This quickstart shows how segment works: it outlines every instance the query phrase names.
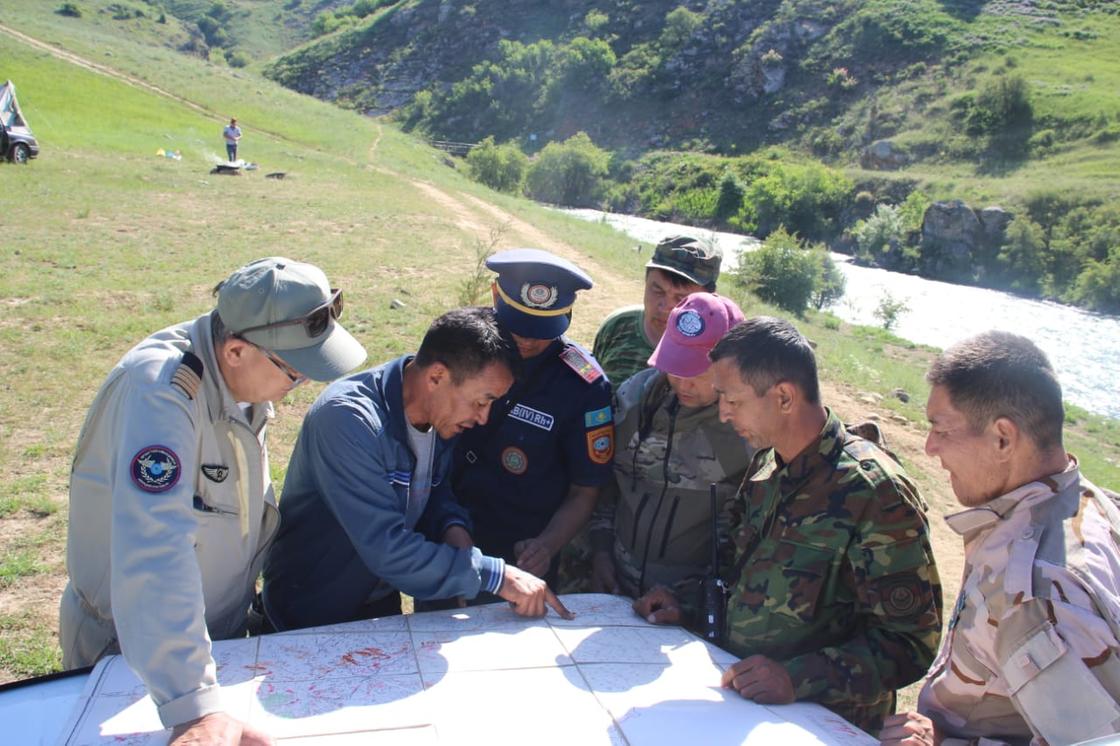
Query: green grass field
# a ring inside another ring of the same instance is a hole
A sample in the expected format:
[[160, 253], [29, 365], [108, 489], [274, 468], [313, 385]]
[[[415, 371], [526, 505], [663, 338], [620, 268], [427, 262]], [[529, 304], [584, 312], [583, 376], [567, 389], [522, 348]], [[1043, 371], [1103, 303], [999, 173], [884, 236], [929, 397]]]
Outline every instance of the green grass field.
[[[180, 57], [141, 34], [129, 35], [106, 21], [75, 26], [51, 13], [51, 5], [0, 0], [0, 23], [165, 90], [169, 96], [55, 58], [0, 31], [0, 79], [15, 80], [22, 105], [44, 149], [40, 158], [24, 168], [0, 164], [0, 519], [0, 682], [58, 668], [55, 628], [58, 595], [65, 581], [64, 556], [69, 459], [86, 409], [106, 372], [127, 349], [151, 331], [209, 310], [212, 286], [239, 265], [259, 256], [280, 254], [318, 263], [347, 293], [346, 325], [367, 346], [372, 364], [413, 349], [431, 318], [457, 304], [458, 286], [473, 271], [476, 244], [497, 228], [501, 248], [545, 240], [570, 248], [592, 266], [599, 286], [577, 310], [573, 336], [587, 343], [606, 309], [640, 299], [641, 260], [626, 237], [519, 199], [493, 194], [447, 166], [445, 157], [392, 127], [287, 91], [253, 74]], [[923, 369], [932, 353], [874, 330], [852, 329], [823, 314], [798, 322], [817, 343], [824, 377], [855, 395], [886, 395], [883, 406], [912, 423], [922, 423]], [[1120, 429], [1115, 422], [1076, 413], [1072, 446], [1097, 482], [1120, 489]], [[281, 483], [300, 417], [321, 387], [311, 385], [281, 404], [271, 439], [273, 478]], [[245, 129], [241, 155], [260, 169], [233, 178], [208, 173], [222, 150], [220, 129], [232, 112]], [[774, 312], [754, 300], [742, 299], [748, 313]], [[913, 396], [908, 405], [888, 397], [899, 386]], [[155, 155], [160, 148], [182, 151], [179, 162]], [[263, 178], [274, 170], [287, 173], [283, 181]], [[405, 307], [390, 311], [393, 298]]]

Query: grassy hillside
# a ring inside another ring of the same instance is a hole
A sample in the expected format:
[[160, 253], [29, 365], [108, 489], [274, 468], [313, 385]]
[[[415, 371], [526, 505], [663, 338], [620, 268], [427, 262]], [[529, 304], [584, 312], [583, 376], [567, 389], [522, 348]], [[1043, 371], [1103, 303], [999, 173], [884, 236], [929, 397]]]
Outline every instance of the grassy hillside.
[[[54, 669], [59, 665], [55, 631], [58, 596], [65, 581], [66, 496], [69, 460], [85, 411], [107, 370], [129, 347], [152, 330], [201, 314], [213, 304], [209, 289], [233, 268], [260, 255], [281, 254], [319, 263], [347, 293], [346, 323], [377, 362], [414, 348], [431, 317], [459, 303], [459, 284], [473, 273], [479, 244], [534, 245], [565, 253], [587, 268], [598, 284], [578, 306], [572, 334], [586, 343], [608, 309], [640, 298], [641, 259], [629, 241], [600, 226], [570, 219], [520, 199], [493, 194], [445, 165], [444, 157], [390, 126], [288, 91], [253, 74], [177, 55], [153, 38], [113, 24], [73, 24], [36, 4], [0, 0], [0, 23], [111, 69], [100, 72], [65, 61], [0, 29], [0, 79], [15, 79], [23, 107], [43, 146], [42, 156], [27, 167], [0, 165], [0, 304], [0, 551], [0, 682]], [[873, 407], [908, 448], [903, 454], [940, 511], [950, 504], [944, 479], [920, 452], [924, 366], [932, 353], [872, 331], [851, 329], [825, 315], [799, 322], [819, 344], [823, 371], [853, 417], [873, 409], [861, 401], [903, 386], [914, 399]], [[1098, 482], [1120, 488], [1120, 428], [1099, 418], [1082, 417], [1071, 445]], [[301, 415], [321, 388], [311, 384], [281, 404], [271, 439], [273, 478], [281, 482]], [[231, 112], [241, 119], [245, 132], [241, 154], [261, 168], [234, 178], [207, 173], [221, 151], [220, 128]], [[156, 156], [158, 149], [181, 151], [182, 161]], [[773, 311], [744, 298], [749, 312]], [[287, 173], [283, 181], [263, 178], [274, 170]], [[405, 307], [390, 311], [393, 298]]]

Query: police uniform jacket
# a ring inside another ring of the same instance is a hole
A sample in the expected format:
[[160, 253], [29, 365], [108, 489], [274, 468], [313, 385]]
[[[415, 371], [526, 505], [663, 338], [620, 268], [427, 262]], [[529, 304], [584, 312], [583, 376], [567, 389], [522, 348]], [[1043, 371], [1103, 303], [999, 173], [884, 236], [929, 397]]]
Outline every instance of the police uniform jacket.
[[279, 524], [264, 441], [267, 421], [274, 415], [270, 403], [251, 407], [249, 419], [224, 384], [213, 351], [210, 314], [154, 334], [125, 355], [101, 387], [83, 425], [72, 467], [67, 564], [70, 580], [62, 599], [60, 625], [65, 667], [88, 665], [117, 646], [148, 688], [165, 726], [169, 727], [223, 709], [209, 642], [243, 633], [262, 554]]
[[950, 527], [965, 537], [965, 575], [945, 642], [919, 696], [919, 710], [939, 724], [950, 743], [986, 742], [1069, 744], [1120, 732], [1120, 508], [1081, 475], [1074, 460], [1066, 471], [1018, 488], [983, 505], [946, 517]]
[[502, 560], [484, 555], [477, 549], [460, 549], [441, 542], [445, 530], [456, 524], [471, 529], [467, 514], [453, 499], [448, 481], [453, 441], [435, 437], [430, 494], [416, 526], [406, 524], [411, 480], [417, 463], [409, 444], [402, 392], [403, 370], [412, 357], [408, 355], [335, 382], [326, 388], [307, 412], [287, 473], [281, 503], [283, 526], [265, 561], [263, 602], [270, 621], [280, 630], [337, 623], [364, 618], [363, 606], [398, 589], [418, 599], [473, 598], [482, 590], [493, 592], [499, 589], [504, 574]]
[[518, 541], [539, 536], [567, 496], [571, 485], [599, 486], [610, 478], [614, 444], [614, 434], [609, 384], [598, 365], [586, 351], [560, 337], [538, 355], [523, 362], [522, 374], [504, 398], [495, 403], [487, 423], [462, 433], [456, 452], [455, 494], [470, 511], [475, 530], [474, 539], [483, 550], [515, 562], [513, 545]]

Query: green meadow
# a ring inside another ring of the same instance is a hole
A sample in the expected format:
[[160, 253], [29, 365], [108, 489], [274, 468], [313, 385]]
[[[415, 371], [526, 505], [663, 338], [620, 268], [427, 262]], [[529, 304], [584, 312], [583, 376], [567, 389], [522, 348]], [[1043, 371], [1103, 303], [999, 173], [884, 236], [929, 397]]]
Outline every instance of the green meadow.
[[[149, 45], [154, 40], [138, 32], [133, 38], [101, 19], [78, 27], [52, 14], [47, 4], [0, 0], [0, 23], [167, 92], [75, 65], [0, 32], [0, 80], [15, 80], [21, 103], [44, 151], [26, 168], [0, 164], [0, 538], [0, 682], [51, 671], [60, 665], [55, 634], [57, 599], [65, 580], [64, 556], [69, 459], [87, 408], [106, 372], [127, 349], [151, 331], [202, 314], [212, 306], [211, 288], [234, 268], [256, 257], [279, 254], [317, 263], [346, 293], [345, 325], [364, 343], [374, 364], [414, 348], [431, 318], [458, 304], [461, 284], [473, 274], [479, 246], [542, 245], [565, 247], [591, 268], [599, 285], [577, 309], [573, 337], [587, 344], [607, 308], [640, 301], [641, 258], [626, 237], [519, 199], [497, 195], [465, 178], [445, 156], [392, 127], [281, 88], [246, 70], [235, 71]], [[837, 391], [852, 399], [883, 397], [873, 409], [920, 442], [925, 388], [921, 373], [933, 352], [872, 329], [853, 329], [824, 313], [797, 321], [818, 345], [822, 371]], [[1098, 483], [1120, 489], [1120, 427], [1113, 421], [1073, 412], [1071, 446]], [[321, 388], [310, 384], [279, 405], [271, 440], [273, 478], [281, 483], [302, 413]], [[240, 119], [245, 133], [240, 154], [260, 168], [232, 178], [208, 172], [222, 151], [220, 129], [232, 114]], [[927, 469], [922, 484], [944, 492], [944, 481], [914, 447], [902, 455], [916, 468]], [[743, 297], [745, 311], [777, 313], [755, 300]], [[898, 387], [911, 393], [908, 405], [889, 396]], [[157, 155], [159, 150], [181, 152], [181, 161]]]

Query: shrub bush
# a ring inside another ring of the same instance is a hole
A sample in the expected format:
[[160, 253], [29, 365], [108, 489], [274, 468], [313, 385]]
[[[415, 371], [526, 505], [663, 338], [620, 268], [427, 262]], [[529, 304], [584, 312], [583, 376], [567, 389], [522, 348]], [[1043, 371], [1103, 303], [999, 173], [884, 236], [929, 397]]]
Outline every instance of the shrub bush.
[[68, 17], [78, 18], [82, 17], [82, 10], [75, 2], [64, 2], [55, 10], [56, 14]]
[[902, 247], [906, 233], [901, 211], [898, 207], [883, 204], [879, 204], [872, 215], [857, 224], [852, 231], [857, 241], [856, 257], [861, 261], [875, 266], [886, 266], [892, 263], [889, 259], [890, 255], [896, 252]]
[[892, 331], [901, 317], [911, 309], [905, 299], [895, 297], [890, 291], [885, 291], [874, 312], [874, 316], [879, 320], [883, 329], [887, 331]]
[[714, 217], [724, 223], [737, 214], [741, 210], [744, 194], [744, 190], [736, 175], [728, 169], [723, 175], [720, 181], [717, 201], [714, 210]]
[[742, 228], [765, 236], [781, 225], [811, 240], [827, 239], [835, 232], [840, 213], [848, 204], [853, 186], [851, 181], [838, 171], [817, 163], [779, 163], [773, 163], [767, 173], [751, 183], [745, 194], [743, 208], [736, 220]]
[[227, 51], [225, 56], [229, 65], [235, 68], [245, 68], [251, 61], [248, 55], [244, 52], [240, 50], [234, 51]]
[[999, 75], [988, 80], [978, 91], [966, 120], [969, 131], [974, 134], [1000, 135], [1007, 131], [1029, 127], [1033, 119], [1033, 107], [1030, 100], [1030, 85], [1020, 73], [1006, 75]]
[[846, 290], [846, 278], [824, 246], [820, 246], [816, 251], [820, 260], [821, 270], [818, 283], [811, 295], [811, 303], [818, 311], [832, 306], [842, 298]]
[[548, 143], [529, 167], [526, 188], [529, 196], [539, 201], [573, 207], [596, 207], [605, 189], [604, 179], [608, 172], [609, 154], [595, 145], [586, 133], [580, 132], [562, 143]]
[[823, 264], [820, 257], [823, 250], [816, 248], [807, 248], [783, 227], [779, 227], [769, 235], [760, 248], [740, 255], [737, 281], [763, 300], [798, 315], [803, 313], [819, 286]]

